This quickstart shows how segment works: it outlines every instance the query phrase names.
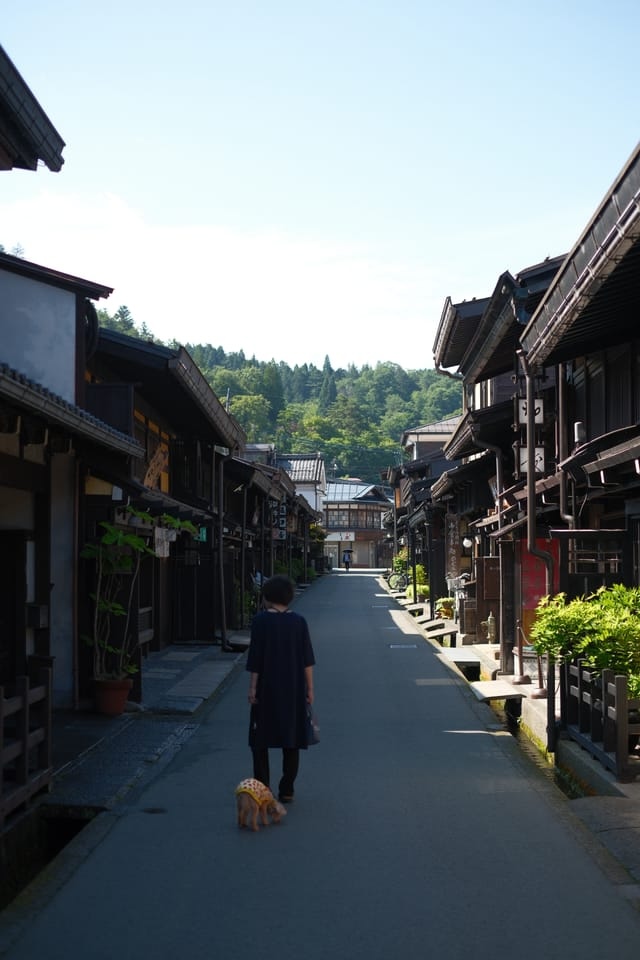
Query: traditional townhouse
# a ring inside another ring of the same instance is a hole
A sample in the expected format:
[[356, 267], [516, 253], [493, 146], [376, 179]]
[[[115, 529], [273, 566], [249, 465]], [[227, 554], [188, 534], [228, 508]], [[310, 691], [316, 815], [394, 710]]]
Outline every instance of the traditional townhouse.
[[328, 481], [324, 503], [324, 527], [326, 532], [325, 553], [330, 566], [337, 567], [343, 564], [343, 555], [346, 550], [351, 551], [351, 568], [390, 566], [393, 553], [393, 543], [386, 535], [384, 519], [393, 503], [387, 490], [381, 485], [363, 483], [359, 480], [346, 479], [337, 481]]
[[278, 454], [275, 459], [276, 465], [287, 472], [295, 484], [297, 492], [307, 500], [314, 511], [321, 512], [327, 481], [326, 475], [325, 460], [321, 453], [310, 454]]
[[[393, 541], [393, 555], [406, 546], [410, 569], [421, 563], [426, 571], [430, 587], [429, 596], [431, 615], [435, 616], [435, 600], [448, 594], [447, 580], [457, 574], [451, 572], [445, 549], [445, 527], [446, 507], [441, 503], [435, 506], [431, 493], [432, 486], [447, 468], [452, 469], [453, 465], [444, 455], [444, 448], [460, 421], [459, 415], [403, 432], [401, 444], [407, 458], [402, 464], [389, 468], [384, 477], [393, 490], [393, 508], [385, 517], [384, 521], [387, 537]], [[456, 549], [453, 569], [457, 570], [459, 553]]]
[[[14, 731], [35, 727], [42, 745], [50, 744], [52, 706], [69, 707], [77, 701], [78, 667], [77, 577], [78, 561], [78, 509], [85, 472], [101, 479], [104, 468], [124, 472], [143, 455], [143, 449], [132, 436], [93, 416], [84, 406], [85, 332], [95, 313], [91, 301], [109, 295], [109, 288], [32, 264], [19, 258], [0, 254], [0, 513], [1, 566], [0, 587], [0, 680], [4, 717], [0, 733], [4, 739], [0, 780], [4, 814], [41, 782], [41, 761], [36, 759], [38, 751], [21, 751]], [[21, 699], [25, 682], [39, 687], [42, 668], [49, 672], [50, 693], [37, 712], [33, 690], [27, 703]], [[25, 709], [19, 718], [15, 708], [24, 702]]]
[[[466, 318], [447, 300], [434, 348], [436, 367], [449, 374], [455, 365], [463, 387], [466, 414], [444, 452], [463, 459], [463, 466], [444, 473], [431, 490], [435, 501], [450, 497], [448, 507], [473, 545], [473, 577], [469, 590], [480, 623], [493, 611], [501, 650], [501, 672], [514, 672], [514, 645], [526, 641], [540, 597], [561, 590], [574, 597], [614, 583], [640, 584], [640, 469], [638, 342], [633, 336], [637, 298], [635, 278], [640, 258], [640, 150], [636, 148], [568, 256], [545, 261], [514, 276], [502, 274], [463, 352], [449, 349], [456, 333], [460, 341]], [[488, 486], [492, 503], [485, 503]]]
[[278, 454], [274, 443], [255, 443], [246, 445], [244, 457], [256, 464], [269, 476], [283, 487], [284, 496], [273, 497], [271, 504], [271, 548], [268, 566], [264, 562], [259, 569], [264, 573], [284, 572], [298, 582], [308, 582], [311, 576], [324, 572], [322, 513], [322, 503], [326, 485], [326, 477], [324, 459], [320, 453], [311, 455], [295, 454]]
[[[537, 602], [541, 568], [536, 546], [531, 552], [522, 548], [521, 529], [524, 523], [521, 499], [526, 483], [526, 460], [523, 450], [521, 420], [526, 399], [517, 359], [520, 335], [561, 266], [561, 256], [524, 269], [514, 276], [505, 271], [498, 279], [491, 297], [462, 304], [445, 302], [434, 346], [435, 369], [460, 379], [463, 402], [463, 417], [445, 448], [446, 457], [460, 461], [459, 466], [444, 471], [431, 488], [433, 502], [446, 508], [445, 531], [448, 572], [458, 576], [463, 549], [471, 554], [470, 574], [462, 604], [469, 640], [486, 638], [479, 631], [479, 624], [491, 624], [491, 639], [500, 642], [501, 672], [513, 673], [513, 651], [524, 610]], [[538, 411], [540, 437], [553, 434], [553, 408], [548, 408], [546, 417]]]
[[123, 508], [129, 505], [154, 517], [190, 522], [198, 535], [180, 535], [170, 539], [159, 522], [153, 530], [155, 558], [141, 570], [136, 616], [140, 631], [139, 661], [146, 649], [159, 649], [173, 642], [226, 642], [226, 627], [235, 625], [236, 546], [243, 541], [227, 513], [237, 513], [230, 462], [244, 449], [245, 436], [239, 425], [224, 409], [185, 348], [171, 348], [97, 328], [90, 335], [91, 348], [87, 358], [86, 405], [97, 416], [136, 439], [145, 453], [126, 475], [110, 471], [108, 483], [96, 483], [91, 476], [86, 477], [82, 519], [86, 541], [90, 541], [101, 520], [131, 525], [136, 517], [127, 517]]
[[[533, 469], [527, 473], [527, 495], [523, 503], [530, 543], [541, 530], [546, 540], [540, 558], [546, 570], [547, 586], [558, 587], [572, 596], [586, 594], [603, 585], [620, 582], [629, 586], [640, 585], [640, 352], [636, 329], [640, 299], [637, 280], [640, 263], [640, 145], [628, 160], [571, 251], [521, 335], [519, 360], [528, 414], [522, 427], [523, 445]], [[556, 429], [541, 432], [535, 413], [543, 406], [545, 418], [550, 416]]]

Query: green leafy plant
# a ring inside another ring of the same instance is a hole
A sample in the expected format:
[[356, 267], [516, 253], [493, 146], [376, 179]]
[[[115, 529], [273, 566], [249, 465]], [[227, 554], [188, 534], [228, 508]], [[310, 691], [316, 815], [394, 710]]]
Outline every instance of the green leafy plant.
[[636, 587], [629, 588], [621, 584], [616, 584], [609, 588], [600, 588], [589, 600], [598, 610], [597, 632], [588, 643], [582, 644], [581, 655], [587, 664], [599, 673], [604, 669], [611, 669], [617, 674], [625, 674], [629, 679], [629, 687], [633, 696], [640, 687], [640, 589]]
[[[134, 662], [138, 642], [137, 629], [133, 629], [132, 616], [134, 598], [141, 566], [144, 560], [155, 555], [148, 542], [155, 524], [154, 518], [147, 512], [128, 507], [127, 512], [136, 525], [136, 530], [103, 521], [99, 525], [103, 531], [98, 540], [86, 544], [81, 552], [81, 558], [95, 562], [95, 589], [89, 595], [93, 603], [91, 633], [83, 637], [93, 649], [93, 679], [123, 679], [138, 672]], [[159, 521], [165, 526], [195, 535], [198, 531], [192, 523], [164, 515]], [[147, 537], [139, 531], [146, 527]]]
[[455, 601], [453, 597], [441, 597], [436, 599], [435, 604], [435, 608], [436, 616], [448, 619], [452, 619], [454, 615]]
[[416, 584], [424, 586], [428, 584], [428, 580], [425, 568], [422, 564], [415, 564], [415, 572]]
[[566, 593], [562, 592], [552, 596], [544, 596], [539, 602], [536, 609], [536, 618], [530, 630], [530, 638], [535, 651], [540, 655], [550, 655], [554, 661], [561, 662], [573, 659], [580, 654], [594, 633], [597, 610], [584, 598], [577, 598], [567, 603]]
[[399, 551], [393, 558], [392, 565], [393, 571], [396, 572], [402, 573], [406, 571], [408, 560], [408, 551], [406, 547], [402, 547]]
[[[176, 518], [169, 514], [165, 513], [159, 518], [164, 527], [182, 532], [187, 531], [194, 537], [198, 536], [199, 530], [192, 522]], [[147, 514], [142, 514], [142, 516], [152, 518]]]
[[568, 601], [564, 593], [541, 598], [536, 610], [536, 617], [529, 634], [538, 655], [548, 655], [558, 662], [565, 662], [579, 658], [597, 674], [606, 668], [628, 678], [631, 697], [640, 694], [640, 588], [616, 584], [610, 587], [602, 587], [593, 594]]
[[416, 596], [414, 597], [413, 583], [410, 582], [406, 589], [406, 594], [407, 600], [415, 601], [418, 600], [422, 601], [428, 599], [429, 595], [429, 585], [426, 583], [417, 581], [416, 586]]

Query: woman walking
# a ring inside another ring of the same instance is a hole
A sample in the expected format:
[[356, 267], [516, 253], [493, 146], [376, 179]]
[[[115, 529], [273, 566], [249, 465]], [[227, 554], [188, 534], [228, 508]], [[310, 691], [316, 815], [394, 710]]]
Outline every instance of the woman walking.
[[287, 576], [275, 575], [265, 582], [263, 589], [264, 610], [254, 617], [251, 628], [251, 638], [246, 669], [250, 672], [249, 701], [251, 705], [249, 743], [253, 753], [254, 778], [270, 787], [269, 748], [282, 749], [282, 773], [278, 790], [279, 800], [285, 804], [294, 800], [294, 785], [299, 766], [299, 750], [308, 747], [307, 710], [314, 700], [313, 677], [314, 655], [307, 623], [304, 617], [288, 609], [295, 593], [294, 583]]

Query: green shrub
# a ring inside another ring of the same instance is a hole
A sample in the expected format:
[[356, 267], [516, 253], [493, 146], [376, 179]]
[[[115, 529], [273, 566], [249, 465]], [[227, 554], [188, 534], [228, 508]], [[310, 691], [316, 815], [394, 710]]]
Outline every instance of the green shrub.
[[436, 616], [450, 619], [454, 616], [455, 602], [454, 597], [442, 597], [435, 600], [435, 608]]
[[640, 588], [616, 584], [608, 588], [602, 587], [590, 596], [577, 598], [567, 602], [565, 593], [541, 598], [536, 610], [536, 617], [529, 634], [538, 655], [548, 655], [560, 663], [579, 658], [597, 674], [607, 669], [628, 677], [631, 697], [640, 694]]
[[421, 564], [416, 564], [415, 567], [416, 583], [422, 585], [428, 585], [428, 580], [427, 575], [424, 566]]

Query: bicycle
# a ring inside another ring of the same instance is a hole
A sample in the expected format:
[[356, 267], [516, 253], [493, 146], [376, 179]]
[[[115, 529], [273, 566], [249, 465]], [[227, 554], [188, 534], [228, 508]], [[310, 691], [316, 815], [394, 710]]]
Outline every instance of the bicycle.
[[408, 584], [408, 577], [405, 572], [397, 571], [393, 571], [389, 576], [388, 583], [391, 590], [401, 590], [406, 588]]

